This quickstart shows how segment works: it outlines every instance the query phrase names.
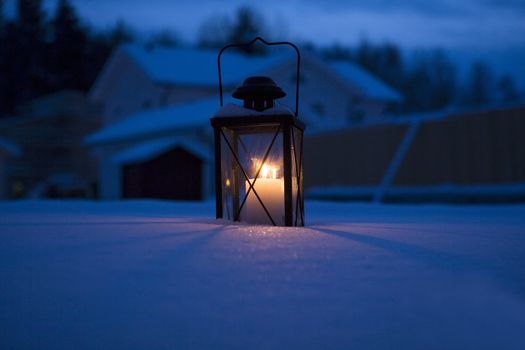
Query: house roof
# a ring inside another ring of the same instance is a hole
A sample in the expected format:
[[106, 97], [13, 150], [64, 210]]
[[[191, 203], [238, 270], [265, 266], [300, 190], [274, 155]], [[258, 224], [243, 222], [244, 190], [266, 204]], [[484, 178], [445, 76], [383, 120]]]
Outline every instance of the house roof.
[[123, 140], [135, 137], [161, 133], [163, 132], [176, 131], [200, 128], [211, 128], [210, 123], [211, 116], [223, 116], [260, 115], [293, 114], [286, 106], [276, 106], [263, 112], [247, 109], [241, 106], [234, 104], [225, 104], [221, 109], [219, 106], [218, 97], [185, 104], [140, 112], [105, 128], [87, 137], [85, 140], [87, 144], [100, 144]]
[[194, 129], [201, 127], [209, 126], [209, 120], [212, 113], [218, 109], [219, 105], [218, 98], [199, 100], [195, 102], [163, 108], [143, 111], [115, 123], [89, 136], [85, 140], [87, 144], [98, 144], [126, 139], [134, 137], [174, 130]]
[[401, 102], [403, 98], [399, 93], [388, 86], [383, 82], [368, 72], [363, 68], [349, 61], [339, 61], [337, 62], [330, 62], [329, 66], [333, 69], [345, 80], [357, 87], [367, 97], [374, 99], [396, 102]]
[[189, 139], [185, 137], [166, 137], [152, 140], [141, 143], [124, 150], [117, 154], [112, 158], [112, 162], [118, 164], [123, 164], [141, 162], [149, 160], [169, 150], [179, 147], [184, 149], [203, 160], [211, 160], [209, 147], [193, 139]]
[[[197, 86], [217, 86], [218, 79], [217, 60], [217, 50], [186, 48], [174, 48], [156, 47], [149, 49], [139, 45], [129, 44], [121, 47], [154, 81], [168, 83]], [[258, 73], [284, 60], [286, 56], [282, 55], [258, 56], [249, 56], [233, 52], [225, 52], [222, 56], [221, 60], [223, 85], [232, 85], [240, 83], [247, 77]]]
[[0, 137], [0, 150], [3, 151], [9, 155], [17, 157], [21, 155], [21, 149], [16, 145], [5, 139]]
[[[155, 81], [167, 83], [195, 86], [205, 86], [216, 87], [218, 82], [217, 63], [217, 50], [189, 48], [176, 48], [156, 47], [149, 49], [137, 44], [127, 44], [120, 47], [127, 54]], [[269, 69], [283, 62], [290, 60], [292, 56], [278, 52], [267, 56], [249, 56], [231, 51], [226, 51], [222, 56], [221, 60], [223, 84], [232, 86], [240, 83], [248, 76], [260, 74]], [[327, 62], [321, 59], [315, 59], [318, 64], [325, 64], [345, 81], [362, 92], [364, 96], [374, 99], [396, 102], [402, 101], [402, 96], [396, 91], [358, 65], [347, 61]]]

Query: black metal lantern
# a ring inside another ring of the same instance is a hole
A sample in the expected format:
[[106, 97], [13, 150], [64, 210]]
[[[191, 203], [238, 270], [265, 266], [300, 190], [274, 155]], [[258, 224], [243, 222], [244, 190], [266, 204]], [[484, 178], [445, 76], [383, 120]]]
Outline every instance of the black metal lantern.
[[[303, 169], [302, 158], [304, 125], [298, 118], [300, 54], [296, 46], [288, 42], [278, 42], [270, 43], [258, 37], [248, 43], [227, 45], [219, 53], [218, 60], [220, 99], [221, 108], [210, 120], [214, 129], [215, 149], [216, 205], [216, 217], [230, 220], [279, 226], [304, 226]], [[296, 50], [297, 59], [296, 109], [294, 113], [287, 108], [275, 105], [275, 100], [286, 95], [270, 77], [248, 77], [232, 96], [243, 101], [243, 107], [235, 105], [223, 106], [222, 78], [221, 73], [221, 55], [227, 48], [251, 45], [258, 40], [267, 45], [290, 45]]]

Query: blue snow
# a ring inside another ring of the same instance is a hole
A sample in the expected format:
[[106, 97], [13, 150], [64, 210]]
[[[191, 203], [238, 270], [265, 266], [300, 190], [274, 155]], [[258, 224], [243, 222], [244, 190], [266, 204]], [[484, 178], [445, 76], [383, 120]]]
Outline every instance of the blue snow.
[[125, 201], [103, 202], [73, 201], [19, 201], [0, 203], [0, 349], [525, 349], [525, 205], [475, 206], [349, 204], [345, 203], [306, 202], [306, 228], [289, 228], [238, 224], [214, 219], [214, 202]]

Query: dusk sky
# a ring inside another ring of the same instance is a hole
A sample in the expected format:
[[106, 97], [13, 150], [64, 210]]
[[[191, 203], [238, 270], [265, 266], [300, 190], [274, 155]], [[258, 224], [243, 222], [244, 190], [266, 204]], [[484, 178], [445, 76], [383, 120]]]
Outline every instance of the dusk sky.
[[[177, 0], [72, 0], [82, 17], [96, 27], [105, 28], [114, 24], [118, 19], [122, 19], [143, 34], [164, 29], [172, 30], [183, 40], [190, 43], [195, 41], [202, 22], [211, 17], [219, 15], [232, 17], [238, 6], [248, 5], [259, 11], [264, 17], [274, 38], [311, 41], [317, 44], [326, 45], [335, 43], [354, 44], [365, 38], [373, 42], [394, 42], [407, 49], [443, 47], [456, 55], [457, 59], [464, 60], [480, 57], [504, 70], [517, 74], [521, 81], [525, 74], [525, 69], [520, 67], [525, 59], [525, 0], [402, 0], [398, 1], [380, 0], [359, 1], [355, 0], [287, 0], [270, 0], [262, 2], [234, 0], [201, 0], [197, 1]], [[52, 9], [58, 0], [44, 0], [46, 7]], [[15, 0], [7, 0], [7, 11], [13, 12]]]

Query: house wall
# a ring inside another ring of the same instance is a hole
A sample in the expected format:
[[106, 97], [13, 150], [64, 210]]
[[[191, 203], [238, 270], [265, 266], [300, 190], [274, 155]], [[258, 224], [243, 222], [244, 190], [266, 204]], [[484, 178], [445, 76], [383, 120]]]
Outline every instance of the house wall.
[[[317, 59], [306, 56], [301, 62], [300, 83], [300, 112], [311, 113], [319, 117], [321, 121], [359, 121], [382, 113], [387, 105], [383, 102], [364, 99], [357, 88], [352, 87], [349, 83], [324, 66]], [[295, 108], [296, 74], [296, 64], [290, 60], [285, 63], [266, 71], [288, 95], [280, 101], [291, 108]]]
[[218, 94], [218, 88], [214, 86], [198, 86], [176, 85], [169, 83], [158, 82], [152, 81], [137, 63], [124, 52], [117, 51], [109, 60], [90, 93], [91, 100], [101, 104], [104, 125], [108, 125], [141, 111], [186, 103], [200, 99], [210, 97]]
[[215, 96], [218, 94], [218, 87], [200, 86], [178, 86], [166, 84], [159, 84], [157, 88], [159, 95], [156, 107], [161, 107], [182, 104], [198, 100], [204, 98]]
[[94, 86], [90, 94], [91, 99], [102, 106], [102, 117], [104, 125], [110, 124], [139, 111], [149, 108], [153, 108], [156, 101], [158, 101], [160, 92], [157, 87], [146, 74], [131, 58], [121, 51], [116, 51], [105, 66], [103, 71]]

